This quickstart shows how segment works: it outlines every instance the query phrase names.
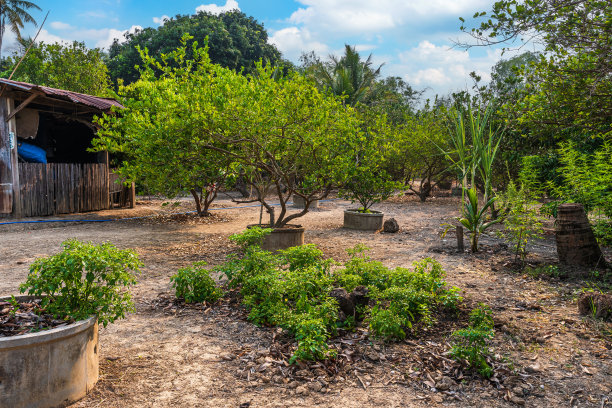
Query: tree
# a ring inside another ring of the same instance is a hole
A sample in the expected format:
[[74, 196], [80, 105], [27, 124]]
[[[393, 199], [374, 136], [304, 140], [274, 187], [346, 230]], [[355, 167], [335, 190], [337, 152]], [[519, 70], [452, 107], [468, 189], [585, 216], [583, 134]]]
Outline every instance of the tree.
[[[237, 81], [232, 89], [233, 95], [226, 104], [218, 107], [219, 127], [225, 130], [212, 133], [209, 148], [228, 155], [236, 161], [246, 173], [245, 179], [256, 191], [256, 199], [269, 214], [269, 227], [279, 228], [306, 214], [312, 201], [324, 199], [329, 193], [332, 187], [352, 163], [345, 159], [358, 141], [359, 123], [351, 108], [346, 107], [336, 98], [319, 91], [310, 80], [295, 72], [279, 77], [278, 72], [271, 67], [258, 64], [257, 71]], [[293, 195], [301, 196], [306, 204], [301, 212], [288, 214], [287, 203]], [[269, 198], [270, 192], [279, 202], [280, 210], [277, 214]]]
[[355, 143], [349, 145], [348, 154], [344, 155], [342, 165], [338, 165], [338, 182], [340, 186], [339, 196], [358, 203], [362, 206], [357, 210], [364, 213], [369, 213], [372, 205], [380, 202], [392, 196], [396, 190], [404, 187], [402, 182], [394, 181], [388, 171], [387, 164], [393, 149], [393, 130], [386, 118], [387, 117], [370, 110], [359, 112], [360, 124], [362, 131], [356, 134]]
[[442, 107], [434, 108], [427, 104], [424, 108], [414, 115], [405, 116], [403, 123], [397, 126], [394, 134], [393, 153], [389, 162], [390, 172], [396, 180], [400, 180], [407, 185], [410, 190], [417, 194], [420, 200], [424, 202], [438, 184], [448, 179], [453, 173], [449, 171], [450, 163], [440, 148], [448, 150], [447, 141], [448, 137], [446, 125], [446, 109]]
[[[192, 15], [178, 15], [165, 21], [163, 25], [157, 28], [147, 28], [125, 35], [125, 42], [116, 41], [110, 46], [108, 63], [112, 84], [116, 84], [119, 78], [127, 84], [136, 81], [139, 77], [139, 72], [136, 66], [142, 64], [138, 49], [147, 48], [150, 55], [160, 61], [162, 54], [167, 54], [179, 47], [184, 33], [188, 33], [201, 45], [208, 37], [209, 54], [212, 62], [237, 71], [253, 72], [255, 68], [255, 62], [261, 60], [275, 64], [281, 61], [281, 53], [272, 45], [268, 44], [268, 35], [262, 24], [238, 11], [231, 11], [217, 15], [202, 12]], [[187, 59], [193, 58], [192, 49], [187, 49]]]
[[118, 170], [128, 181], [136, 181], [151, 191], [172, 198], [184, 192], [190, 192], [194, 199], [197, 212], [200, 216], [209, 216], [209, 207], [217, 196], [219, 189], [231, 173], [231, 160], [225, 155], [213, 150], [206, 149], [208, 127], [207, 118], [213, 108], [210, 100], [215, 96], [210, 93], [217, 88], [209, 86], [210, 76], [216, 73], [225, 74], [219, 67], [212, 65], [205, 52], [197, 50], [192, 61], [186, 59], [185, 37], [182, 47], [170, 53], [165, 64], [160, 64], [146, 52], [140, 52], [143, 62], [139, 80], [131, 84], [119, 86], [118, 99], [125, 108], [118, 114], [105, 115], [97, 120], [101, 128], [93, 142], [95, 151], [106, 150], [121, 154], [125, 159]]
[[[255, 72], [246, 76], [212, 62], [205, 48], [198, 48], [195, 42], [188, 55], [186, 44], [190, 37], [186, 36], [178, 49], [172, 52], [161, 62], [144, 52], [140, 80], [132, 85], [120, 86], [120, 100], [127, 109], [119, 116], [106, 115], [99, 123], [102, 128], [95, 143], [96, 149], [122, 152], [130, 155], [121, 170], [132, 179], [142, 177], [162, 192], [163, 186], [176, 195], [182, 190], [214, 188], [219, 183], [211, 176], [227, 173], [218, 169], [241, 170], [256, 192], [256, 198], [269, 213], [269, 226], [282, 227], [292, 220], [306, 214], [312, 201], [324, 198], [330, 191], [338, 170], [335, 165], [342, 157], [357, 128], [355, 116], [335, 98], [320, 92], [309, 80], [293, 72], [283, 77], [272, 67], [258, 63]], [[293, 193], [303, 197], [306, 204], [302, 212], [289, 214], [286, 205]], [[276, 214], [268, 193], [273, 193], [280, 201], [280, 212]]]
[[100, 96], [106, 96], [109, 88], [109, 82], [108, 69], [105, 63], [102, 51], [98, 48], [88, 49], [84, 43], [75, 41], [70, 44], [63, 44], [59, 43], [47, 44], [42, 42], [33, 44], [31, 39], [20, 40], [20, 49], [7, 59], [11, 71], [21, 58], [28, 47], [33, 45], [15, 72], [13, 79], [40, 85]]
[[31, 23], [36, 25], [35, 19], [29, 14], [28, 10], [31, 9], [41, 10], [39, 6], [32, 2], [23, 0], [0, 0], [0, 56], [3, 43], [4, 36], [7, 25], [16, 36], [19, 41], [21, 38], [21, 29], [23, 29], [25, 23]]
[[486, 20], [470, 30], [464, 26], [460, 28], [471, 33], [477, 44], [461, 44], [465, 46], [511, 43], [526, 39], [542, 43], [545, 52], [532, 70], [521, 72], [527, 84], [523, 97], [516, 108], [522, 113], [519, 123], [529, 125], [564, 136], [580, 134], [589, 137], [612, 134], [612, 92], [612, 58], [612, 9], [608, 0], [551, 0], [533, 1], [501, 0], [494, 3], [490, 16], [485, 12], [475, 13], [474, 18], [486, 16]]
[[377, 68], [373, 68], [372, 55], [370, 55], [364, 62], [355, 48], [349, 45], [345, 45], [345, 52], [341, 58], [330, 54], [330, 61], [323, 62], [314, 53], [303, 55], [302, 59], [303, 70], [310, 76], [314, 78], [320, 89], [327, 89], [335, 95], [344, 97], [344, 103], [350, 106], [355, 106], [359, 103], [367, 103], [375, 98], [376, 88], [376, 80], [380, 74], [382, 64]]

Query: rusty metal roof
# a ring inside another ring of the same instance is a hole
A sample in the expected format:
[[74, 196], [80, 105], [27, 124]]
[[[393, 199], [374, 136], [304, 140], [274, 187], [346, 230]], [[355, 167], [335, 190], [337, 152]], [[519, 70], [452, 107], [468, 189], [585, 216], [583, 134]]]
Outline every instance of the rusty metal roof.
[[70, 101], [72, 103], [85, 105], [91, 107], [104, 111], [108, 111], [114, 106], [121, 108], [125, 108], [113, 98], [105, 98], [64, 90], [42, 86], [0, 78], [0, 83], [15, 88], [26, 91], [37, 91], [41, 92], [47, 97]]

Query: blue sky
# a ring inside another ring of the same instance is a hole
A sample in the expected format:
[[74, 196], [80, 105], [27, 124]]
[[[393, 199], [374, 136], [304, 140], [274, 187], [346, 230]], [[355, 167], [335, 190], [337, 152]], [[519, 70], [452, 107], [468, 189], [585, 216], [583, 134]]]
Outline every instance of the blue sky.
[[[357, 46], [364, 57], [371, 53], [376, 64], [384, 63], [383, 76], [393, 75], [401, 77], [417, 89], [428, 89], [427, 96], [470, 88], [469, 72], [475, 71], [488, 80], [491, 67], [502, 57], [500, 49], [474, 48], [468, 51], [452, 48], [452, 40], [467, 39], [459, 30], [459, 17], [469, 17], [477, 11], [488, 10], [493, 0], [303, 0], [296, 1], [280, 0], [218, 0], [217, 4], [198, 1], [176, 0], [100, 0], [94, 1], [72, 0], [37, 0], [44, 12], [32, 12], [40, 22], [50, 9], [50, 15], [39, 38], [45, 42], [81, 40], [91, 47], [107, 47], [114, 38], [121, 38], [124, 32], [140, 27], [156, 27], [163, 23], [164, 17], [180, 14], [192, 14], [199, 10], [214, 12], [237, 8], [264, 24], [273, 43], [281, 50], [286, 58], [296, 62], [302, 52], [315, 51], [318, 55], [340, 54], [345, 43]], [[37, 28], [27, 27], [24, 34], [34, 36]], [[11, 39], [7, 36], [6, 48], [11, 48]]]

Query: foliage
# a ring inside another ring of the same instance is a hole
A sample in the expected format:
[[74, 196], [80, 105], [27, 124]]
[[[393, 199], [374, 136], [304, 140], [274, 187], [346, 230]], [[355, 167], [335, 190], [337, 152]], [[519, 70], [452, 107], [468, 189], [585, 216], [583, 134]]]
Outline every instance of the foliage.
[[[359, 128], [359, 121], [352, 109], [344, 106], [337, 98], [319, 91], [310, 80], [294, 72], [281, 77], [276, 69], [258, 64], [256, 72], [245, 78], [229, 71], [219, 72], [213, 81], [218, 82], [225, 76], [233, 76], [232, 85], [209, 90], [215, 95], [215, 101], [222, 99], [224, 103], [216, 105], [211, 116], [216, 120], [215, 127], [211, 127], [208, 148], [221, 152], [231, 158], [244, 172], [246, 182], [252, 186], [257, 197], [250, 201], [259, 201], [269, 214], [269, 226], [278, 228], [307, 213], [312, 202], [326, 197], [335, 183], [350, 172], [355, 163], [348, 157], [363, 138]], [[286, 204], [294, 194], [304, 198], [305, 206], [301, 212], [289, 214]], [[273, 194], [279, 201], [280, 210], [277, 214], [274, 208], [269, 202], [269, 194]]]
[[136, 284], [134, 275], [142, 265], [135, 253], [130, 250], [120, 250], [109, 243], [97, 245], [90, 243], [83, 243], [76, 240], [69, 240], [62, 243], [63, 251], [50, 257], [37, 259], [31, 266], [26, 281], [19, 287], [22, 293], [26, 292], [30, 295], [43, 297], [42, 306], [47, 312], [59, 318], [85, 319], [96, 314], [99, 322], [105, 326], [119, 318], [124, 318], [126, 313], [133, 310], [133, 303], [129, 292], [122, 288]]
[[[588, 136], [607, 135], [612, 130], [609, 112], [612, 64], [609, 57], [611, 50], [612, 12], [608, 1], [594, 0], [551, 0], [518, 2], [514, 0], [500, 0], [495, 2], [489, 15], [485, 12], [475, 13], [474, 18], [484, 17], [484, 21], [469, 31], [476, 39], [476, 45], [488, 45], [502, 43], [510, 44], [524, 38], [542, 43], [545, 51], [533, 68], [522, 72], [528, 86], [517, 104], [511, 105], [519, 114], [519, 122], [527, 125], [537, 132], [542, 131], [549, 134]], [[470, 30], [463, 26], [461, 30]], [[463, 44], [470, 47], [474, 44]]]
[[186, 303], [199, 303], [206, 302], [213, 303], [222, 297], [223, 293], [216, 285], [208, 270], [203, 267], [207, 264], [204, 262], [196, 262], [190, 267], [179, 269], [177, 273], [170, 278], [172, 285], [175, 290], [176, 297], [184, 299]]
[[372, 261], [362, 253], [368, 249], [360, 245], [348, 251], [352, 258], [340, 269], [333, 271], [334, 260], [323, 258], [323, 253], [313, 245], [294, 247], [276, 254], [261, 250], [258, 244], [268, 231], [254, 228], [231, 237], [241, 248], [241, 253], [229, 256], [228, 262], [216, 269], [227, 275], [229, 286], [239, 287], [251, 321], [257, 324], [279, 326], [295, 336], [298, 345], [290, 361], [324, 359], [335, 355], [335, 350], [329, 347], [327, 340], [336, 333], [337, 328], [354, 326], [355, 316], [348, 316], [346, 321], [339, 321], [338, 303], [329, 293], [336, 287], [343, 287], [349, 291], [360, 285], [367, 286], [375, 305], [361, 312], [367, 316], [372, 331], [375, 335], [391, 339], [405, 338], [405, 330], [412, 328], [417, 324], [431, 324], [433, 320], [432, 312], [438, 308], [453, 308], [460, 301], [455, 288], [446, 288], [440, 264], [430, 259], [415, 264], [414, 270], [399, 268], [391, 271], [379, 262]]
[[505, 192], [498, 195], [498, 200], [502, 203], [501, 208], [500, 215], [503, 220], [504, 230], [501, 235], [513, 244], [515, 248], [515, 255], [520, 258], [524, 262], [527, 252], [527, 244], [534, 239], [542, 238], [541, 234], [543, 233], [542, 222], [542, 217], [538, 207], [538, 201], [539, 195], [537, 177], [532, 162], [529, 158], [525, 158], [523, 168], [521, 171], [519, 178], [520, 187], [517, 187], [513, 180], [510, 181]]
[[370, 328], [374, 335], [389, 340], [398, 340], [406, 337], [406, 331], [411, 330], [414, 334], [417, 329], [416, 324], [430, 325], [434, 322], [433, 313], [437, 308], [454, 309], [461, 299], [456, 288], [447, 288], [444, 279], [445, 273], [439, 263], [431, 258], [427, 258], [413, 264], [413, 271], [405, 268], [388, 269], [381, 263], [370, 259], [365, 253], [366, 247], [359, 245], [348, 251], [351, 258], [342, 269], [333, 272], [338, 284], [347, 290], [351, 290], [360, 285], [367, 286], [370, 298], [376, 303], [366, 313]]
[[487, 357], [491, 354], [486, 343], [494, 337], [493, 320], [490, 309], [486, 305], [480, 304], [479, 307], [473, 310], [470, 315], [470, 324], [468, 328], [455, 331], [452, 335], [454, 344], [449, 354], [456, 360], [466, 360], [469, 366], [475, 369], [484, 377], [489, 378], [493, 374], [492, 369], [487, 362]]
[[217, 196], [218, 191], [232, 173], [231, 160], [226, 155], [206, 148], [209, 140], [205, 137], [211, 126], [209, 119], [214, 113], [215, 86], [209, 86], [213, 76], [217, 76], [218, 82], [225, 85], [233, 79], [234, 74], [210, 63], [206, 50], [193, 45], [193, 60], [187, 60], [187, 36], [183, 38], [183, 47], [176, 50], [165, 56], [164, 63], [158, 63], [146, 51], [141, 53], [143, 63], [140, 80], [119, 88], [117, 97], [124, 107], [120, 114], [106, 114], [96, 122], [102, 127], [92, 143], [96, 151], [105, 150], [121, 154], [124, 159], [117, 171], [129, 181], [136, 181], [154, 193], [160, 193], [172, 198], [186, 191], [192, 194], [199, 216], [209, 215], [208, 209]]
[[[19, 41], [19, 49], [8, 59], [7, 63], [11, 71], [17, 64], [30, 45], [32, 46], [15, 72], [13, 79], [38, 85], [68, 90], [76, 92], [99, 96], [107, 96], [108, 90], [110, 84], [108, 70], [104, 60], [104, 53], [98, 48], [90, 49], [82, 42], [75, 41], [69, 44], [61, 43], [47, 44], [43, 42], [32, 43], [32, 39]], [[8, 77], [10, 72], [3, 74]]]
[[[120, 78], [126, 85], [139, 79], [140, 75], [137, 66], [142, 63], [138, 49], [148, 49], [149, 54], [158, 61], [162, 60], [162, 55], [170, 53], [180, 46], [183, 35], [188, 32], [197, 42], [202, 43], [208, 38], [210, 61], [235, 71], [255, 72], [255, 62], [262, 60], [275, 64], [280, 61], [280, 52], [272, 45], [268, 43], [268, 34], [261, 23], [239, 11], [235, 10], [217, 15], [203, 12], [192, 15], [178, 15], [167, 20], [158, 28], [148, 28], [125, 34], [125, 41], [116, 40], [110, 47], [108, 64], [113, 84]], [[185, 58], [189, 60], [194, 58], [190, 48]]]
[[2, 47], [5, 33], [7, 25], [16, 36], [18, 40], [21, 40], [21, 31], [24, 27], [24, 24], [30, 23], [36, 26], [36, 21], [28, 12], [29, 9], [41, 10], [41, 8], [33, 2], [22, 0], [3, 0], [0, 4], [0, 55]]
[[587, 213], [597, 212], [606, 216], [612, 218], [612, 170], [612, 141], [606, 139], [594, 154], [582, 153], [575, 144], [571, 142], [564, 143], [559, 147], [560, 166], [557, 170], [563, 182], [556, 184], [551, 182], [547, 183], [552, 196], [564, 202], [573, 202], [582, 204]]
[[470, 240], [471, 242], [471, 252], [478, 252], [478, 244], [480, 235], [486, 231], [493, 224], [500, 222], [500, 219], [495, 219], [491, 220], [486, 217], [486, 213], [496, 200], [496, 196], [487, 200], [481, 208], [479, 206], [478, 194], [474, 186], [468, 190], [466, 189], [464, 194], [466, 194], [468, 199], [464, 204], [462, 216], [459, 221], [471, 234]]
[[447, 180], [452, 174], [449, 170], [451, 163], [439, 148], [449, 151], [445, 111], [444, 107], [431, 107], [428, 102], [425, 107], [415, 114], [405, 116], [402, 124], [397, 125], [393, 134], [392, 152], [387, 162], [387, 170], [395, 180], [400, 180], [407, 185], [410, 190], [416, 193], [423, 202], [430, 196], [431, 192], [438, 184]]
[[343, 97], [344, 103], [353, 107], [360, 103], [366, 104], [376, 98], [375, 94], [377, 93], [376, 81], [382, 67], [374, 68], [371, 54], [364, 62], [354, 46], [345, 45], [344, 55], [340, 57], [330, 55], [329, 61], [322, 62], [315, 54], [307, 54], [302, 56], [302, 63], [304, 71], [315, 80], [320, 89], [326, 89], [335, 95]]
[[372, 205], [385, 200], [393, 195], [397, 189], [402, 188], [403, 183], [392, 180], [385, 167], [393, 148], [392, 133], [393, 131], [385, 116], [375, 114], [371, 112], [359, 114], [366, 132], [356, 134], [357, 140], [350, 146], [351, 150], [344, 157], [342, 162], [337, 161], [337, 182], [340, 186], [339, 196], [361, 205], [360, 211], [367, 213]]

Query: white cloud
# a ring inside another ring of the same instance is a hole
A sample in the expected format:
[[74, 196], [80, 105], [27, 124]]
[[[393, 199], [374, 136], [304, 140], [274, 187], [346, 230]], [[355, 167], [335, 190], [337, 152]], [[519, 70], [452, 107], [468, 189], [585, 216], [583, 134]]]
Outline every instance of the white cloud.
[[116, 38], [120, 43], [125, 42], [125, 37], [123, 36], [127, 33], [133, 33], [137, 30], [142, 30], [142, 27], [138, 25], [132, 25], [129, 29], [125, 30], [109, 29], [95, 30], [100, 32], [102, 38], [97, 41], [95, 46], [104, 49], [110, 47]]
[[153, 17], [153, 22], [158, 25], [164, 25], [166, 21], [170, 19], [170, 17], [166, 15], [162, 15], [161, 17]]
[[58, 21], [55, 21], [50, 23], [51, 28], [58, 30], [69, 30], [74, 28], [70, 25], [70, 24]]
[[285, 58], [296, 61], [303, 52], [315, 51], [319, 55], [324, 55], [329, 53], [330, 48], [324, 43], [314, 40], [312, 35], [309, 30], [296, 27], [289, 27], [273, 32], [269, 38], [269, 42], [277, 47], [283, 54]]
[[196, 12], [206, 12], [217, 15], [226, 12], [234, 10], [240, 10], [238, 2], [235, 0], [226, 0], [226, 4], [222, 6], [213, 3], [211, 4], [202, 4], [196, 8]]
[[381, 32], [421, 24], [425, 21], [437, 22], [444, 18], [471, 15], [474, 11], [489, 7], [491, 2], [487, 0], [457, 0], [453, 1], [443, 0], [379, 0], [375, 2], [368, 0], [298, 0], [303, 6], [293, 13], [288, 20], [291, 24], [308, 26], [314, 33], [316, 28], [325, 32], [329, 32], [349, 34], [365, 34], [370, 33], [377, 34]]
[[61, 37], [50, 33], [45, 29], [41, 29], [39, 36], [37, 38], [37, 42], [43, 42], [48, 44], [57, 43], [65, 43], [72, 42], [69, 40]]

